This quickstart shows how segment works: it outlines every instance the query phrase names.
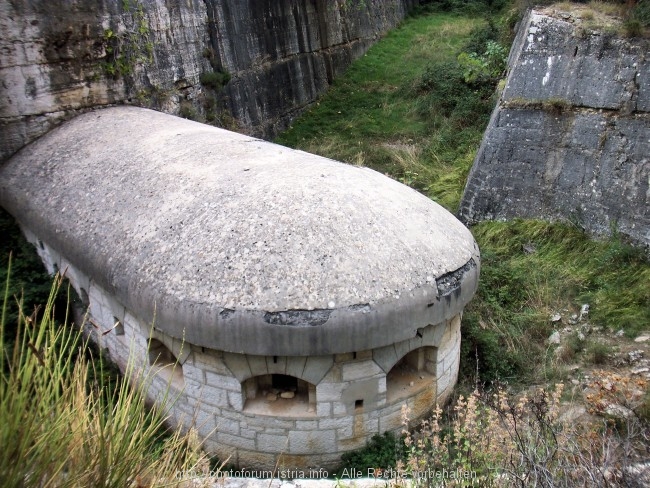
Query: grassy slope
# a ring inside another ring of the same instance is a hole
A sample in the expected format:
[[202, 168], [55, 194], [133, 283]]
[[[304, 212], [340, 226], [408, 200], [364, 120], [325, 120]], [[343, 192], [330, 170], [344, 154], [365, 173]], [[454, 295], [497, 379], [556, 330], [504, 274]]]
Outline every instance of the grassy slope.
[[[444, 75], [453, 65], [457, 55], [469, 38], [472, 29], [486, 23], [480, 19], [442, 13], [430, 13], [409, 19], [377, 44], [340, 79], [315, 107], [298, 120], [276, 142], [355, 164], [362, 164], [387, 174], [425, 193], [452, 211], [456, 210], [469, 168], [487, 121], [486, 101], [477, 101], [470, 91], [462, 93], [465, 108], [477, 106], [478, 112], [443, 111], [444, 98], [420, 89], [426, 78], [435, 89], [449, 90]], [[473, 232], [482, 251], [482, 278], [478, 295], [467, 309], [464, 319], [463, 374], [466, 380], [474, 375], [478, 364], [480, 380], [539, 381], [549, 377], [552, 357], [545, 341], [554, 329], [548, 318], [558, 310], [578, 311], [582, 303], [590, 303], [592, 323], [616, 330], [623, 329], [632, 336], [650, 325], [650, 267], [645, 256], [614, 239], [607, 242], [593, 242], [577, 229], [570, 226], [533, 221], [517, 221], [509, 223], [484, 223], [474, 228]]]
[[[427, 97], [418, 93], [418, 86], [427, 66], [446, 61], [453, 61], [472, 29], [485, 22], [479, 19], [445, 14], [435, 14], [407, 18], [400, 28], [392, 31], [349, 69], [346, 75], [336, 80], [328, 93], [294, 125], [277, 139], [279, 143], [354, 164], [361, 164], [390, 175], [440, 200], [447, 207], [457, 206], [461, 190], [482, 133], [482, 125], [465, 127], [451, 134], [434, 107], [427, 107]], [[483, 121], [488, 121], [484, 113]]]

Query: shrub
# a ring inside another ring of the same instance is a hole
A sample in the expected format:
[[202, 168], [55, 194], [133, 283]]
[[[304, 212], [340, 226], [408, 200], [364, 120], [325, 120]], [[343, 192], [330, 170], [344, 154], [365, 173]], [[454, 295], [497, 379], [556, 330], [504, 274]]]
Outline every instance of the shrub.
[[217, 91], [221, 90], [231, 79], [231, 75], [227, 72], [220, 69], [209, 72], [205, 72], [200, 74], [199, 79], [200, 83], [205, 87]]
[[463, 49], [466, 52], [481, 53], [486, 51], [488, 42], [498, 41], [501, 33], [492, 19], [488, 19], [488, 22], [480, 25], [472, 30], [466, 43]]
[[403, 442], [390, 432], [385, 432], [383, 435], [375, 434], [364, 448], [347, 453], [342, 455], [342, 465], [337, 471], [338, 477], [346, 469], [355, 468], [361, 471], [366, 476], [369, 469], [382, 469], [395, 467], [398, 459], [402, 458], [404, 454], [404, 446]]
[[587, 347], [585, 351], [587, 360], [591, 363], [595, 365], [604, 365], [608, 360], [612, 352], [612, 348], [608, 345], [601, 342], [592, 341]]
[[[419, 99], [417, 103], [417, 110], [421, 116], [430, 118], [443, 117], [447, 118], [451, 136], [454, 143], [448, 146], [458, 147], [458, 129], [481, 127], [486, 123], [493, 106], [491, 98], [494, 89], [494, 85], [484, 80], [473, 84], [466, 83], [462, 66], [456, 61], [448, 61], [428, 65], [416, 86], [416, 92]], [[444, 138], [444, 129], [439, 129], [440, 135]]]
[[462, 52], [458, 57], [458, 61], [463, 71], [463, 77], [465, 82], [471, 85], [478, 85], [489, 84], [493, 89], [496, 83], [503, 75], [505, 71], [507, 59], [507, 50], [497, 42], [493, 41], [487, 41], [485, 50], [480, 54], [473, 52]]
[[[493, 392], [474, 392], [466, 397], [460, 396], [446, 417], [438, 407], [430, 420], [423, 421], [415, 430], [410, 430], [409, 409], [403, 408], [404, 431], [407, 456], [396, 464], [401, 478], [410, 478], [410, 486], [489, 486], [496, 487], [527, 486], [628, 486], [630, 474], [626, 470], [632, 456], [645, 453], [645, 440], [650, 432], [647, 424], [635, 417], [628, 420], [628, 430], [612, 429], [608, 421], [601, 417], [582, 421], [563, 419], [560, 413], [560, 400], [564, 389], [561, 383], [550, 389], [540, 389], [513, 396], [500, 388]], [[602, 400], [613, 395], [617, 402], [625, 401], [638, 403], [638, 387], [624, 378], [604, 374], [595, 380], [590, 387], [594, 393], [586, 398], [588, 406], [600, 405], [601, 413], [606, 408]], [[618, 381], [624, 381], [620, 391], [616, 386]], [[452, 477], [448, 473], [459, 473], [465, 476]]]
[[459, 100], [467, 96], [470, 91], [463, 81], [463, 73], [461, 68], [456, 61], [448, 61], [428, 65], [421, 76], [417, 88], [420, 95], [427, 95], [428, 99], [428, 106], [438, 111], [443, 116], [449, 117], [456, 106]]
[[638, 0], [631, 13], [630, 14], [630, 18], [638, 23], [640, 27], [650, 27], [650, 0]]

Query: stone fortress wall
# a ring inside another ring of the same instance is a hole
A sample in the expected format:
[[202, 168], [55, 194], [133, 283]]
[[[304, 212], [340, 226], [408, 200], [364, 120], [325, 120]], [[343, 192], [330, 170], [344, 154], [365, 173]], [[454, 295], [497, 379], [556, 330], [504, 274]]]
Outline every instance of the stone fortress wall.
[[[389, 346], [353, 353], [313, 356], [265, 356], [230, 353], [193, 345], [174, 338], [139, 319], [100, 286], [28, 229], [22, 228], [50, 273], [63, 272], [88, 308], [86, 329], [124, 372], [132, 360], [136, 371], [142, 372], [151, 368], [152, 380], [149, 390], [149, 397], [172, 400], [169, 414], [175, 424], [194, 424], [207, 450], [237, 465], [272, 470], [280, 458], [279, 465], [293, 468], [332, 468], [338, 465], [342, 453], [363, 447], [372, 435], [389, 431], [399, 434], [403, 427], [402, 407], [408, 407], [410, 418], [417, 419], [429, 413], [434, 405], [445, 403], [458, 379], [461, 315], [422, 329], [418, 337]], [[267, 391], [247, 389], [247, 381], [269, 375], [286, 375], [309, 383], [305, 396], [300, 391], [291, 399], [278, 398], [272, 401], [267, 398], [273, 388], [270, 384]]]
[[531, 10], [521, 24], [509, 58], [509, 70], [505, 87], [492, 116], [468, 179], [459, 211], [461, 220], [469, 224], [484, 220], [503, 220], [518, 217], [568, 221], [598, 236], [607, 236], [615, 232], [646, 248], [650, 247], [650, 42], [646, 39], [629, 39], [601, 30], [590, 29], [581, 22], [579, 13], [556, 12], [550, 7], [544, 10]]
[[[18, 1], [0, 0], [0, 133], [0, 161], [4, 160], [23, 146], [69, 118], [92, 108], [122, 103], [138, 105], [177, 115], [200, 118], [220, 126], [237, 127], [239, 131], [268, 138], [287, 127], [291, 120], [320, 96], [333, 80], [385, 33], [399, 23], [417, 0], [378, 0], [366, 1], [330, 0], [190, 0], [186, 2], [166, 2], [162, 0], [141, 0], [98, 2], [91, 0], [48, 0]], [[202, 83], [200, 78], [216, 71], [229, 73], [230, 81], [222, 87]]]
[[15, 217], [51, 272], [63, 271], [90, 312], [88, 328], [124, 371], [132, 353], [136, 372], [154, 371], [155, 377], [147, 389], [151, 399], [177, 399], [169, 411], [175, 424], [196, 424], [208, 450], [239, 465], [271, 469], [279, 462], [290, 468], [333, 468], [343, 453], [363, 446], [374, 434], [402, 429], [402, 405], [410, 407], [410, 418], [416, 422], [448, 397], [458, 375], [461, 314], [477, 289], [480, 266], [479, 252], [471, 233], [453, 215], [423, 195], [379, 173], [143, 108], [112, 107], [77, 116], [21, 150], [0, 168], [0, 203]]

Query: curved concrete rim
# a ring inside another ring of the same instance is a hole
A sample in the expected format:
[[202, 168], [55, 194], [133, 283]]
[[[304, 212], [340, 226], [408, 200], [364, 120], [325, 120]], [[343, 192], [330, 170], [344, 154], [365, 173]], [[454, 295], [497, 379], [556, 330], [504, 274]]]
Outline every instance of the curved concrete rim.
[[419, 193], [370, 169], [355, 167], [238, 134], [145, 109], [130, 107], [114, 107], [77, 116], [19, 152], [0, 169], [0, 201], [21, 223], [141, 318], [169, 335], [200, 346], [247, 354], [300, 355], [328, 354], [370, 349], [414, 337], [418, 328], [441, 322], [459, 313], [476, 291], [480, 264], [478, 249], [469, 231], [447, 211]]

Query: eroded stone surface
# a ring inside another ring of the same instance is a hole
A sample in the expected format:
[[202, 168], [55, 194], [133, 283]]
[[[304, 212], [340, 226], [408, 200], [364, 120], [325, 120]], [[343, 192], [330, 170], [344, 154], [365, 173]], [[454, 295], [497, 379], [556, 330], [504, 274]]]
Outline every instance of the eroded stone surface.
[[647, 54], [650, 44], [644, 39], [623, 39], [604, 32], [589, 31], [577, 24], [532, 11], [523, 21], [510, 54], [507, 83], [490, 122], [469, 177], [460, 208], [461, 219], [467, 222], [508, 219], [516, 217], [538, 217], [572, 222], [594, 234], [604, 236], [616, 231], [645, 246], [650, 246], [650, 106], [650, 63]]
[[[377, 39], [401, 20], [417, 0], [388, 0], [361, 2], [354, 6], [347, 2], [248, 0], [192, 0], [171, 3], [160, 0], [114, 2], [39, 0], [18, 2], [2, 0], [0, 4], [0, 114], [0, 160], [4, 160], [24, 145], [80, 111], [113, 103], [137, 104], [170, 113], [203, 118], [219, 124], [232, 120], [243, 130], [256, 135], [269, 136], [286, 127], [292, 118], [316, 99], [349, 64], [363, 54]], [[199, 77], [216, 69], [231, 74], [230, 82], [221, 88], [202, 85]]]
[[[455, 316], [474, 293], [478, 271], [478, 252], [470, 232], [447, 211], [415, 191], [369, 169], [354, 167], [244, 136], [144, 109], [117, 107], [78, 116], [17, 154], [2, 170], [1, 203], [62, 255], [74, 256], [76, 267], [95, 279], [146, 322], [156, 317], [156, 327], [174, 337], [221, 350], [259, 354], [318, 354], [370, 349], [415, 336], [418, 328]], [[474, 259], [474, 264], [455, 279], [453, 289], [441, 297], [435, 280], [461, 268]], [[304, 316], [294, 320], [268, 320], [268, 314], [295, 314], [298, 310]], [[311, 310], [318, 320], [305, 318]]]

